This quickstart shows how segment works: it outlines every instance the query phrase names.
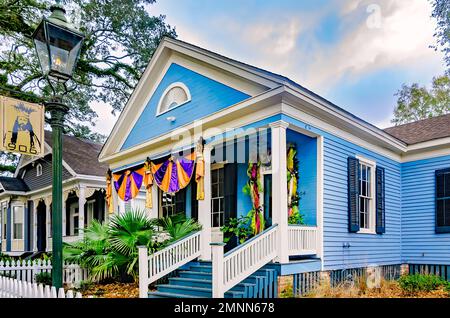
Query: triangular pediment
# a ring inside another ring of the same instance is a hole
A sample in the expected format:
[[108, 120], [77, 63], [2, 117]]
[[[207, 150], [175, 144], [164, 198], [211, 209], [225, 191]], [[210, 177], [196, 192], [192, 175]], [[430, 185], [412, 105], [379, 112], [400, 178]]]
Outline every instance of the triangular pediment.
[[[280, 82], [270, 74], [216, 54], [177, 40], [169, 39], [164, 39], [158, 48], [113, 129], [100, 155], [101, 161], [120, 152], [136, 148], [148, 141], [168, 133], [182, 126], [201, 119], [279, 86]], [[174, 96], [184, 102], [167, 105], [167, 95]], [[184, 88], [186, 92], [178, 88], [172, 93], [170, 89], [177, 85]]]

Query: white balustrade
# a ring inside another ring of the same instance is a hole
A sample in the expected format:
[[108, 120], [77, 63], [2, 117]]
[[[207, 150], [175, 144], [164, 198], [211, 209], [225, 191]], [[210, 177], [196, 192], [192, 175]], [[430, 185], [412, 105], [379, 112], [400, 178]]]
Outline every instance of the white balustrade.
[[288, 238], [289, 255], [313, 255], [317, 253], [317, 227], [307, 226], [289, 225]]
[[175, 242], [165, 248], [150, 255], [148, 255], [148, 249], [145, 247], [139, 247], [139, 282], [140, 298], [147, 298], [148, 289], [148, 285], [200, 256], [201, 252], [201, 231], [199, 231], [186, 236], [186, 237]]
[[260, 234], [256, 236], [224, 255], [223, 252], [224, 244], [211, 244], [213, 257], [212, 266], [213, 298], [223, 298], [225, 292], [248, 277], [268, 263], [277, 257], [277, 234], [278, 226], [274, 225]]

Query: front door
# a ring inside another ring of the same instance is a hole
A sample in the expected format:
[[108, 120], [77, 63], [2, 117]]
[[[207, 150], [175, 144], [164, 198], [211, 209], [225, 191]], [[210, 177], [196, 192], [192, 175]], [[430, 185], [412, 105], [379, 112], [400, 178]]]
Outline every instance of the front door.
[[46, 207], [41, 200], [37, 208], [37, 250], [40, 251], [45, 251], [46, 249], [47, 236], [46, 233], [47, 232], [46, 227], [47, 227], [46, 220]]

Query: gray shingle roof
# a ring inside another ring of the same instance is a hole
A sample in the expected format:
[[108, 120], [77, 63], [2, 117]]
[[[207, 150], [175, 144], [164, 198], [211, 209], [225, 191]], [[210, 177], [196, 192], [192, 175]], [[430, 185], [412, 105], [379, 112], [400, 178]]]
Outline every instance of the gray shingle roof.
[[[102, 148], [102, 144], [92, 142], [87, 140], [81, 139], [71, 136], [63, 135], [63, 159], [77, 174], [99, 176], [105, 176], [109, 165], [98, 162], [98, 156]], [[52, 144], [52, 133], [49, 131], [45, 131], [45, 141], [51, 148]]]
[[435, 117], [421, 120], [414, 122], [402, 125], [392, 127], [384, 129], [384, 131], [409, 145], [441, 138], [450, 137], [450, 114]]
[[0, 183], [5, 190], [6, 191], [14, 191], [25, 192], [29, 190], [28, 186], [25, 183], [22, 179], [11, 177], [0, 177]]

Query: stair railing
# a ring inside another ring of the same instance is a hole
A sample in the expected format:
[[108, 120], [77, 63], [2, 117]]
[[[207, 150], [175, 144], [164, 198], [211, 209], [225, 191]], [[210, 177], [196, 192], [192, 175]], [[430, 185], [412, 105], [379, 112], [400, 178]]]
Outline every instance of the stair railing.
[[212, 249], [212, 274], [213, 298], [223, 298], [226, 291], [230, 289], [248, 277], [268, 263], [277, 257], [277, 225], [275, 224], [258, 235], [225, 254], [224, 253], [224, 243], [211, 243]]
[[150, 255], [148, 255], [148, 250], [146, 246], [141, 246], [138, 248], [139, 252], [139, 294], [140, 298], [147, 298], [148, 294], [148, 285], [161, 278], [198, 257], [201, 255], [201, 231], [197, 231], [181, 239], [174, 242], [165, 248]]

